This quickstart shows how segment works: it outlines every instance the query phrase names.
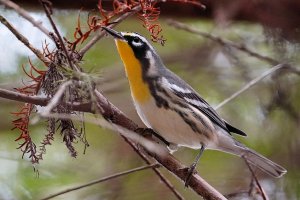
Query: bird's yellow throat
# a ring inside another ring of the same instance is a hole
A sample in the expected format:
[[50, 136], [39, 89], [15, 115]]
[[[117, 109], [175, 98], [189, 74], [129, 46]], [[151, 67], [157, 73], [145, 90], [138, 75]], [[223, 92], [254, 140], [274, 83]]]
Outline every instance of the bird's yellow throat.
[[125, 67], [125, 69], [129, 82], [133, 98], [140, 103], [142, 103], [146, 101], [150, 98], [150, 92], [148, 87], [146, 83], [143, 81], [142, 76], [142, 66], [140, 62], [135, 56], [133, 51], [126, 41], [124, 41], [116, 39], [115, 41], [119, 53]]

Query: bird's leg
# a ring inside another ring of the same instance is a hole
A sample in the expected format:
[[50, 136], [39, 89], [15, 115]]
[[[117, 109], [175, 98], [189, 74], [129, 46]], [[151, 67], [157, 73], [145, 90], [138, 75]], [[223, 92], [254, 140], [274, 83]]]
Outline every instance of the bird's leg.
[[137, 128], [136, 132], [137, 132], [144, 136], [144, 137], [148, 137], [153, 135], [165, 144], [165, 145], [169, 146], [170, 144], [169, 142], [160, 135], [153, 130], [154, 129], [148, 128]]
[[201, 156], [203, 153], [205, 149], [205, 145], [202, 144], [202, 145], [199, 152], [196, 157], [195, 161], [192, 164], [188, 169], [188, 173], [187, 176], [185, 180], [185, 187], [188, 187], [189, 182], [199, 161]]

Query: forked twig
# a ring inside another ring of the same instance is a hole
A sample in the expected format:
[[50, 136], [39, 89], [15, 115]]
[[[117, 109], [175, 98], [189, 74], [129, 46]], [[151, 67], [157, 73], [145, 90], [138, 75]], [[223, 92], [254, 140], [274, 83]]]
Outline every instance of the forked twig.
[[67, 189], [60, 192], [58, 192], [47, 197], [40, 199], [43, 200], [48, 200], [66, 193], [81, 189], [87, 187], [91, 186], [95, 184], [101, 183], [107, 181], [123, 176], [134, 173], [140, 171], [145, 170], [151, 168], [157, 168], [161, 166], [157, 163], [149, 165], [140, 167], [139, 167], [129, 170], [113, 174], [113, 175], [108, 176], [95, 180], [92, 181], [85, 184]]

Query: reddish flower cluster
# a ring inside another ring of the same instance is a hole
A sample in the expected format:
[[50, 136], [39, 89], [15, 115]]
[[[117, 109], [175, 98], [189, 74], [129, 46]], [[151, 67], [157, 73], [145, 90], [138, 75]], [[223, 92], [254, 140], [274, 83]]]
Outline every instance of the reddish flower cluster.
[[[14, 141], [18, 141], [23, 140], [19, 147], [18, 147], [23, 153], [22, 157], [24, 157], [25, 153], [28, 153], [32, 163], [38, 163], [38, 158], [36, 155], [36, 146], [33, 142], [30, 136], [29, 131], [29, 123], [30, 115], [33, 111], [34, 105], [29, 103], [25, 103], [25, 104], [21, 109], [19, 112], [13, 112], [12, 114], [19, 118], [17, 119], [12, 122], [14, 126], [13, 130], [14, 129], [18, 129], [21, 133], [20, 136]], [[45, 71], [39, 70], [33, 66], [29, 58], [29, 63], [30, 69], [29, 74], [25, 69], [23, 65], [22, 64], [22, 68], [25, 74], [30, 78], [32, 83], [21, 88], [14, 88], [20, 93], [32, 96], [33, 95], [37, 95], [38, 92], [40, 88], [45, 75]]]
[[[160, 9], [156, 4], [161, 1], [145, 0], [113, 0], [112, 3], [113, 11], [108, 11], [103, 8], [101, 0], [99, 0], [97, 7], [99, 11], [100, 16], [98, 15], [89, 16], [87, 21], [88, 29], [85, 31], [82, 29], [80, 21], [80, 16], [79, 14], [77, 25], [74, 34], [75, 42], [69, 42], [69, 46], [72, 50], [76, 48], [77, 44], [82, 43], [89, 37], [91, 33], [97, 30], [103, 26], [107, 26], [113, 23], [112, 19], [116, 18], [116, 17], [128, 12], [133, 12], [136, 8], [140, 7], [139, 12], [137, 12], [138, 17], [142, 22], [143, 26], [150, 32], [152, 41], [161, 43], [163, 45], [165, 42], [165, 40], [161, 34], [162, 29], [158, 21], [160, 13]], [[204, 7], [199, 1], [195, 0], [168, 0], [176, 2], [192, 4], [204, 8]]]

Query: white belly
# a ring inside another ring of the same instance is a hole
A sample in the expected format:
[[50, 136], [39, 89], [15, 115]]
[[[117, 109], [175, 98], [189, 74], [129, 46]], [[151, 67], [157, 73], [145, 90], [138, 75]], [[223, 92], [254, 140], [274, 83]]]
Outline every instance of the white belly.
[[[201, 143], [206, 145], [207, 147], [212, 141], [200, 133], [194, 132], [190, 126], [184, 121], [178, 113], [172, 110], [161, 108], [156, 107], [155, 103], [153, 99], [143, 104], [139, 104], [135, 103], [135, 106], [139, 115], [141, 119], [147, 127], [152, 129], [159, 134], [169, 142], [176, 144], [180, 146], [184, 146], [196, 149], [198, 149], [201, 147]], [[213, 133], [210, 134], [213, 135]]]

